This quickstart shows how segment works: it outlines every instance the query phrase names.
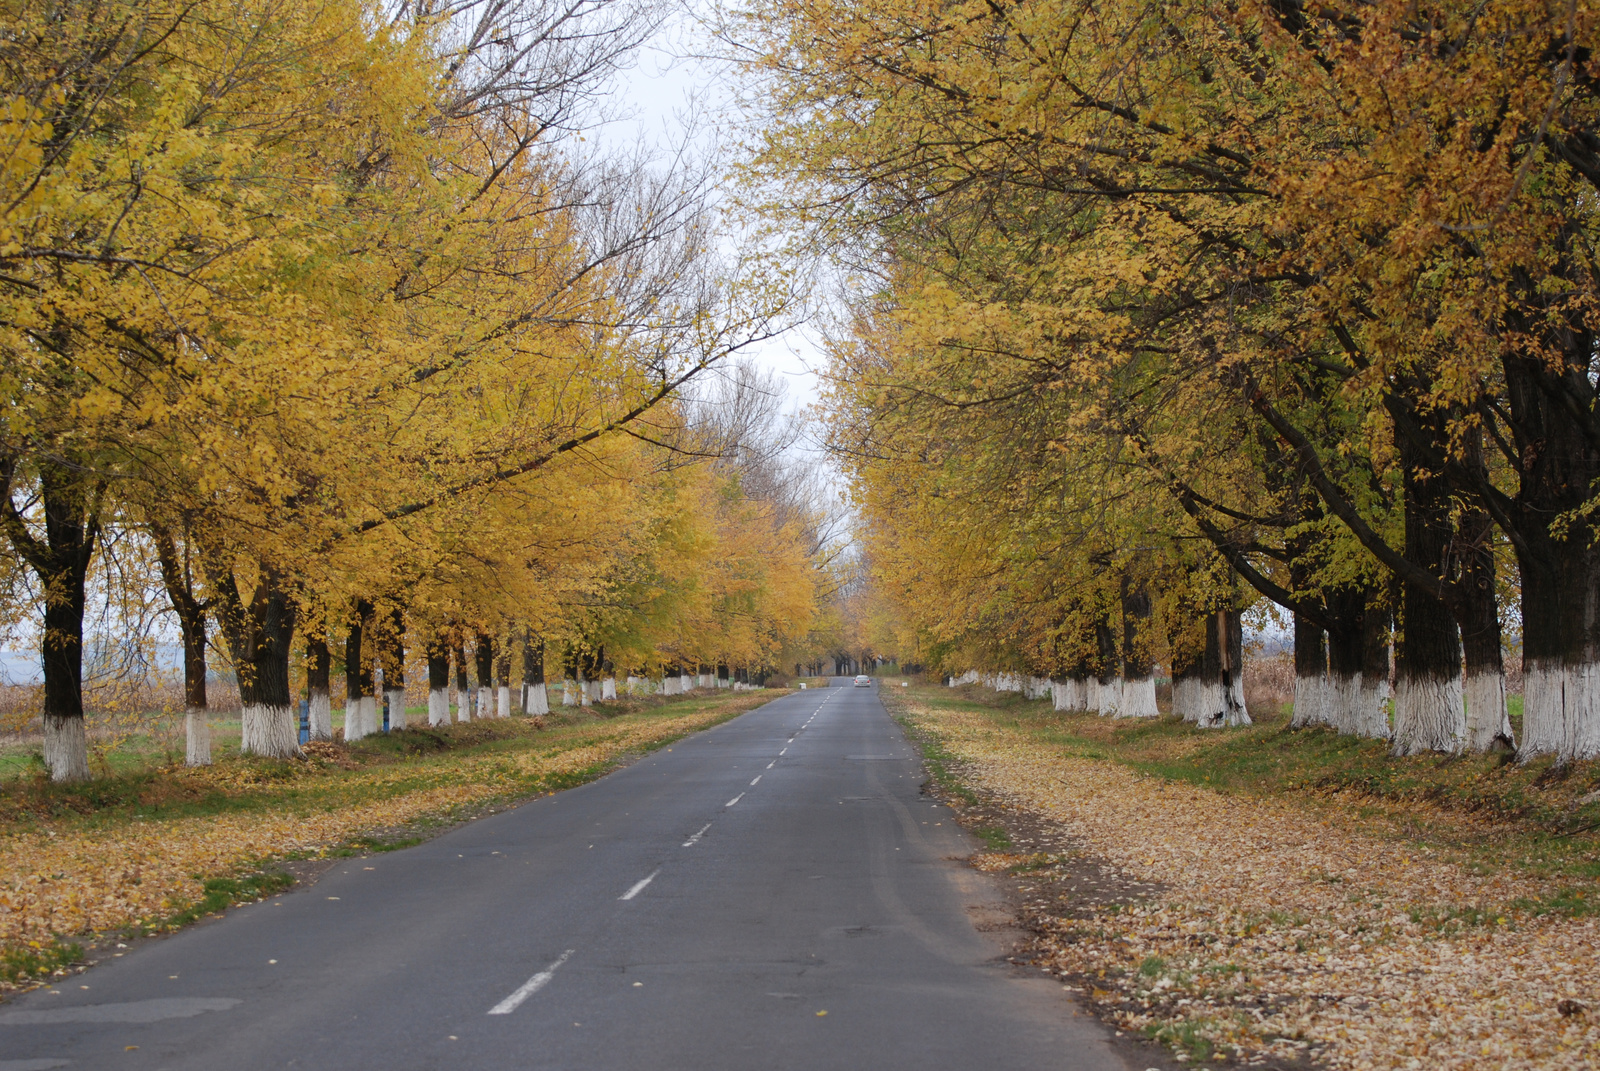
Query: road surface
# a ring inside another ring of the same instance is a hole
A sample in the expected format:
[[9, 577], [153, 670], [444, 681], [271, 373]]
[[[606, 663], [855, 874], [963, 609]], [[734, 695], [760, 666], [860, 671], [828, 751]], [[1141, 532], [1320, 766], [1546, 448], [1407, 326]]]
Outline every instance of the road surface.
[[1076, 1011], [1058, 984], [1004, 964], [1002, 944], [976, 927], [973, 911], [997, 913], [989, 882], [957, 861], [974, 847], [949, 810], [921, 795], [922, 764], [871, 688], [836, 687], [796, 692], [589, 784], [472, 822], [411, 849], [340, 862], [315, 884], [150, 943], [70, 981], [0, 1006], [0, 1071], [43, 1071], [48, 1068], [252, 1071], [259, 1069], [551, 1069], [728, 1069], [936, 1069], [1124, 1071], [1101, 1026]]

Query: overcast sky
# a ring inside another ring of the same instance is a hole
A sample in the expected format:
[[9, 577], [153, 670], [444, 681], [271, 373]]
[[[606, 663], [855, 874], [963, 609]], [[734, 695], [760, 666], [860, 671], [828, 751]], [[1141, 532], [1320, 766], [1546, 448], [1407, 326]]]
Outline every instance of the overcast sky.
[[[712, 50], [703, 33], [686, 15], [673, 19], [644, 51], [635, 67], [621, 76], [618, 112], [628, 117], [608, 123], [598, 139], [631, 147], [641, 142], [666, 150], [683, 142], [691, 115], [702, 115], [697, 145], [703, 154], [717, 151], [716, 128], [726, 130], [741, 121], [732, 94], [738, 74], [728, 65], [700, 57]], [[818, 400], [819, 380], [814, 371], [825, 362], [813, 341], [802, 328], [747, 352], [757, 363], [779, 374], [787, 387], [789, 411], [795, 411]]]

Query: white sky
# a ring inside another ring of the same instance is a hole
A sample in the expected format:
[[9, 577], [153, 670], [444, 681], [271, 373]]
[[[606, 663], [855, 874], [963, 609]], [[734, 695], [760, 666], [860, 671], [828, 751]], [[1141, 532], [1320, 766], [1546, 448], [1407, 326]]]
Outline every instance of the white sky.
[[[718, 140], [742, 120], [733, 98], [738, 73], [728, 65], [703, 57], [712, 50], [701, 31], [686, 14], [673, 18], [642, 53], [635, 68], [620, 75], [617, 111], [627, 117], [608, 124], [598, 139], [632, 147], [642, 142], [666, 149], [682, 142], [691, 116], [698, 114], [696, 146], [704, 154], [718, 151]], [[787, 388], [787, 410], [795, 412], [818, 401], [820, 381], [816, 371], [826, 363], [814, 340], [799, 328], [748, 351], [744, 355], [779, 375]]]

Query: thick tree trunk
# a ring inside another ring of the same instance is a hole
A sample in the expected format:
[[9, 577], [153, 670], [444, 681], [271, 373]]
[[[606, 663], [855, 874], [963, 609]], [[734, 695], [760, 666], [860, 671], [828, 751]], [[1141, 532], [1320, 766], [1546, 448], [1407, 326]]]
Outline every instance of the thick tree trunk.
[[1294, 641], [1295, 686], [1290, 728], [1302, 728], [1327, 722], [1327, 699], [1326, 695], [1327, 660], [1323, 629], [1298, 614], [1294, 614]]
[[[1437, 595], [1412, 583], [1401, 581], [1400, 636], [1396, 660], [1396, 686], [1393, 752], [1400, 756], [1433, 751], [1451, 753], [1458, 752], [1466, 741], [1461, 672], [1462, 654], [1456, 616]], [[1443, 573], [1452, 533], [1449, 498], [1442, 478], [1428, 473], [1421, 465], [1421, 458], [1410, 458], [1403, 438], [1400, 453], [1404, 466], [1406, 559], [1437, 575]]]
[[308, 723], [310, 739], [316, 741], [332, 740], [331, 697], [330, 693], [331, 653], [325, 636], [313, 636], [307, 640], [306, 657], [308, 692]]
[[1465, 749], [1477, 752], [1514, 748], [1507, 704], [1492, 541], [1494, 532], [1487, 512], [1471, 507], [1460, 511], [1452, 555], [1456, 564], [1457, 614], [1465, 662], [1464, 693], [1466, 725]]
[[243, 612], [224, 613], [223, 620], [238, 671], [242, 713], [241, 753], [273, 758], [290, 758], [299, 755], [298, 724], [289, 683], [289, 666], [295, 619], [295, 608], [275, 571], [262, 565], [255, 592], [248, 606], [227, 598]]
[[1387, 606], [1378, 606], [1370, 596], [1362, 620], [1363, 664], [1357, 707], [1350, 731], [1357, 736], [1387, 740], [1391, 735], [1388, 705], [1390, 698], [1390, 673], [1391, 614]]
[[1119, 639], [1108, 618], [1103, 616], [1096, 620], [1095, 631], [1098, 652], [1094, 682], [1091, 687], [1094, 711], [1101, 716], [1116, 716], [1122, 699], [1122, 681], [1119, 674], [1121, 660]]
[[1205, 622], [1206, 647], [1203, 669], [1206, 705], [1196, 723], [1203, 728], [1224, 728], [1250, 725], [1251, 721], [1244, 702], [1242, 684], [1243, 644], [1241, 615], [1235, 611], [1225, 610], [1207, 614]]
[[[1507, 347], [1502, 359], [1511, 425], [1519, 455], [1519, 488], [1508, 512], [1522, 581], [1524, 704], [1520, 757], [1553, 754], [1564, 760], [1600, 757], [1600, 547], [1592, 516], [1584, 509], [1600, 478], [1600, 450], [1585, 429], [1596, 422], [1597, 390], [1591, 372], [1596, 345], [1593, 331], [1578, 321], [1578, 306], [1552, 310], [1550, 302], [1570, 302], [1568, 294], [1542, 289], [1537, 280], [1523, 280], [1522, 299], [1528, 307], [1508, 314], [1507, 326], [1532, 345]], [[1567, 262], [1565, 269], [1587, 274], [1587, 252]], [[1587, 247], [1587, 238], [1573, 238], [1576, 247]]]
[[429, 726], [444, 726], [450, 724], [450, 639], [447, 632], [440, 631], [435, 633], [428, 647], [429, 686], [428, 717]]
[[1122, 584], [1121, 606], [1123, 619], [1122, 654], [1123, 691], [1117, 715], [1121, 717], [1154, 718], [1160, 716], [1157, 705], [1152, 661], [1148, 653], [1148, 627], [1154, 609], [1144, 580], [1134, 581], [1125, 575]]
[[1364, 661], [1364, 634], [1363, 625], [1369, 592], [1363, 586], [1345, 586], [1325, 594], [1324, 603], [1333, 626], [1326, 633], [1328, 669], [1324, 694], [1324, 714], [1327, 723], [1339, 733], [1352, 733], [1357, 720], [1361, 696], [1361, 680]]
[[41, 656], [44, 681], [42, 718], [44, 760], [54, 782], [84, 781], [90, 777], [81, 687], [83, 618], [86, 604], [86, 575], [98, 541], [100, 488], [88, 486], [78, 468], [47, 461], [40, 464], [39, 489], [44, 515], [44, 540], [35, 537], [13, 503], [14, 460], [6, 459], [0, 462], [0, 520], [15, 549], [37, 575], [45, 602]]

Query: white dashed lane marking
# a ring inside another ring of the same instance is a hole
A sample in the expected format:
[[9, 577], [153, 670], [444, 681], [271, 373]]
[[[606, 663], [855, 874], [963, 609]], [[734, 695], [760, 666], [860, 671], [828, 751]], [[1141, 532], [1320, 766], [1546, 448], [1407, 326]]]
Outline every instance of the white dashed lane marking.
[[741, 793], [728, 802], [724, 807], [731, 807], [741, 800], [745, 793], [741, 792]]
[[708, 823], [682, 844], [682, 847], [690, 847], [700, 840], [709, 829], [712, 823]]
[[661, 868], [658, 868], [649, 875], [632, 886], [623, 894], [617, 899], [621, 900], [631, 900], [641, 892], [644, 888], [648, 886], [659, 873]]
[[510, 1014], [524, 1001], [548, 983], [557, 969], [567, 961], [574, 952], [569, 948], [543, 971], [537, 973], [515, 991], [498, 1004], [491, 1008], [487, 1014], [494, 1015]]

